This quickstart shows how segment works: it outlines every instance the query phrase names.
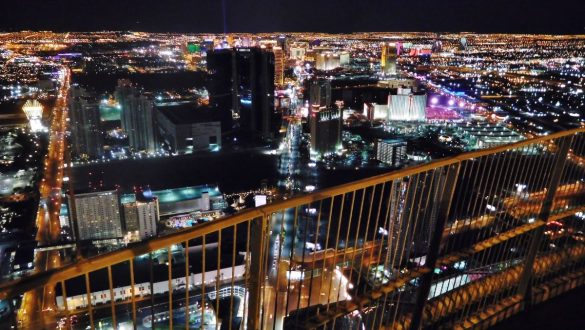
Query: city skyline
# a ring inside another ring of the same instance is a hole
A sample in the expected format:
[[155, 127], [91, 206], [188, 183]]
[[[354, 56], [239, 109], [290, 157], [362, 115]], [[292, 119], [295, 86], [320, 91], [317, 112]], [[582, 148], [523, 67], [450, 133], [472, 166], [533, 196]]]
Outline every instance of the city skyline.
[[[576, 1], [400, 1], [300, 0], [293, 2], [260, 0], [140, 1], [21, 0], [4, 5], [0, 19], [0, 45], [0, 328], [26, 329], [270, 329], [391, 330], [452, 329], [486, 329], [513, 317], [530, 318], [553, 297], [585, 289], [585, 37], [582, 20], [585, 8]], [[571, 316], [545, 315], [555, 325], [540, 328], [570, 328]], [[585, 318], [574, 312], [572, 317], [585, 329]], [[578, 305], [581, 301], [572, 297], [562, 304]], [[404, 30], [429, 32], [358, 32]]]
[[5, 3], [0, 14], [0, 31], [36, 30], [75, 31], [126, 30], [157, 32], [227, 33], [244, 32], [323, 32], [338, 33], [376, 31], [395, 31], [399, 32], [422, 31], [453, 32], [468, 31], [480, 33], [527, 33], [580, 34], [585, 33], [585, 25], [581, 19], [585, 14], [585, 8], [579, 0], [541, 1], [504, 1], [422, 0], [415, 2], [384, 1], [378, 0], [357, 4], [350, 0], [336, 1], [334, 6], [328, 0], [285, 2], [261, 0], [250, 1], [216, 0], [191, 1], [177, 0], [170, 3], [152, 0], [129, 0], [122, 3], [108, 0], [83, 3], [73, 0], [58, 0], [52, 1], [24, 0]]

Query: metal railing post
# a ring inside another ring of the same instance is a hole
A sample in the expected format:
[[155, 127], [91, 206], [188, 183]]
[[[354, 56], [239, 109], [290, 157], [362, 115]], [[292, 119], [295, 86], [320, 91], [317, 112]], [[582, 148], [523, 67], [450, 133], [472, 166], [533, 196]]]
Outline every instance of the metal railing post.
[[[555, 196], [558, 188], [573, 138], [573, 136], [558, 138], [557, 154], [555, 156], [553, 170], [543, 203], [537, 219], [546, 223], [550, 215]], [[531, 287], [530, 283], [532, 279], [533, 265], [544, 235], [545, 225], [542, 225], [533, 230], [531, 233], [529, 249], [526, 256], [523, 269], [518, 286], [518, 294], [524, 297], [524, 302], [530, 302]]]
[[261, 325], [262, 294], [263, 286], [265, 275], [265, 267], [264, 262], [268, 236], [269, 221], [270, 217], [266, 216], [256, 218], [251, 221], [250, 240], [250, 265], [247, 276], [249, 279], [249, 305], [247, 318], [248, 320], [248, 329], [259, 329]]
[[432, 202], [432, 205], [436, 205], [437, 209], [437, 214], [435, 226], [433, 230], [424, 267], [429, 268], [430, 271], [421, 276], [421, 284], [417, 293], [410, 329], [419, 329], [422, 321], [423, 311], [427, 301], [432, 284], [433, 272], [437, 262], [444, 229], [449, 213], [458, 178], [459, 170], [461, 166], [461, 161], [446, 168], [446, 176], [443, 186], [439, 185], [433, 188], [435, 193], [437, 188], [442, 190], [442, 194], [439, 193], [440, 199]]

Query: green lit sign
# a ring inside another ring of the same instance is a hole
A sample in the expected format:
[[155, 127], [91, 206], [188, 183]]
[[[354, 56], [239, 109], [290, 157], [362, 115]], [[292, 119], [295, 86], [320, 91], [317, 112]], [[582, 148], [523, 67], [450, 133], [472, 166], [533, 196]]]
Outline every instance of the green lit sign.
[[190, 53], [197, 53], [201, 52], [201, 46], [198, 44], [192, 43], [188, 43], [187, 46], [187, 51]]

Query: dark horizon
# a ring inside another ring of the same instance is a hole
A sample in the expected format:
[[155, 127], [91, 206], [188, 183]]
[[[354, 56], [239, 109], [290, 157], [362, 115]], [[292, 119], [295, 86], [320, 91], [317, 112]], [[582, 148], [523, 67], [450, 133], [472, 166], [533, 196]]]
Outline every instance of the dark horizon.
[[127, 0], [123, 1], [99, 0], [84, 2], [73, 0], [14, 0], [3, 5], [0, 14], [0, 31], [47, 30], [58, 32], [87, 31], [133, 31], [156, 32], [211, 33], [319, 32], [326, 33], [375, 32], [412, 32], [416, 31], [445, 32], [552, 34], [585, 34], [585, 7], [579, 0], [537, 1], [516, 0], [471, 1], [461, 0], [420, 0], [416, 2], [400, 2], [388, 0], [373, 0], [363, 4], [355, 4], [353, 0], [326, 1], [322, 0], [300, 0], [294, 3], [266, 0], [241, 1], [229, 0], [176, 0], [165, 2], [158, 0]]

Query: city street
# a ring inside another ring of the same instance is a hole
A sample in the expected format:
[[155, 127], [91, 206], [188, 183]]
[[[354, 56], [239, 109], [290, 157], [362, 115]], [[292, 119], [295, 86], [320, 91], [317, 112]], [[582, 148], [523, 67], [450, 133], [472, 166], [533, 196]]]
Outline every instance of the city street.
[[[70, 69], [63, 68], [58, 96], [55, 106], [52, 110], [48, 153], [45, 162], [44, 175], [40, 187], [40, 203], [36, 218], [37, 232], [36, 238], [39, 246], [46, 246], [59, 242], [61, 231], [59, 213], [62, 201], [61, 190], [63, 182], [64, 155], [66, 148], [66, 141], [65, 134], [68, 122], [67, 101], [67, 96], [70, 85]], [[55, 290], [49, 287], [29, 291], [24, 295], [21, 306], [17, 314], [17, 322], [25, 328], [36, 328], [32, 325], [43, 324], [50, 327], [54, 319], [51, 314], [56, 309], [55, 302]], [[61, 256], [58, 250], [44, 250], [36, 253], [34, 258], [35, 272], [44, 272], [61, 266]], [[42, 308], [42, 312], [37, 310], [38, 307]]]

